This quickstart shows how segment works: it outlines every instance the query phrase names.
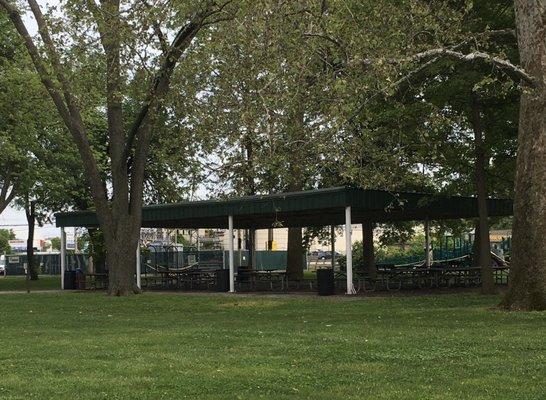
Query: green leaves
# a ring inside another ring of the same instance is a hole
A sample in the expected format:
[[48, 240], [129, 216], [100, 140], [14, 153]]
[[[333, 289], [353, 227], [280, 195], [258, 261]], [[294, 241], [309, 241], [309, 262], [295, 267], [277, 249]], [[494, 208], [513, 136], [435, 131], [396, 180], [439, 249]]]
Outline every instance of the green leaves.
[[[82, 192], [85, 187], [81, 171], [80, 160], [66, 132], [60, 123], [49, 99], [28, 58], [18, 42], [14, 41], [13, 51], [18, 55], [13, 58], [0, 58], [0, 116], [0, 190], [7, 184], [17, 193], [16, 205], [23, 207], [26, 197], [37, 200], [38, 223], [44, 222], [52, 212], [60, 210], [72, 204], [70, 192]], [[14, 35], [10, 25], [1, 25], [3, 36]]]

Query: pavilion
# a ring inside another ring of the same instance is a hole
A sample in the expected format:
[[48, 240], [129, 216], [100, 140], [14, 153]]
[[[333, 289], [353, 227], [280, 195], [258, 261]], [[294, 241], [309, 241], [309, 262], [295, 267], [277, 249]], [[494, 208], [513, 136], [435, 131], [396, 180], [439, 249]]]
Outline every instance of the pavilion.
[[[440, 220], [474, 218], [478, 217], [478, 206], [476, 197], [448, 196], [422, 193], [396, 192], [345, 187], [332, 188], [266, 195], [247, 196], [222, 200], [213, 200], [144, 206], [142, 210], [142, 228], [212, 228], [229, 230], [229, 270], [230, 292], [235, 292], [234, 249], [234, 229], [266, 229], [278, 227], [311, 227], [345, 225], [345, 235], [347, 294], [354, 294], [353, 279], [351, 224], [363, 224], [368, 231], [373, 228], [373, 224], [397, 221], [421, 221], [425, 223], [426, 260], [427, 264], [430, 245], [428, 222], [432, 220]], [[66, 269], [66, 227], [82, 227], [89, 228], [98, 227], [98, 219], [92, 210], [55, 213], [57, 227], [61, 227], [61, 277]], [[509, 216], [513, 214], [513, 201], [508, 199], [487, 199], [488, 216]], [[137, 284], [140, 288], [140, 263], [137, 258], [136, 274]]]

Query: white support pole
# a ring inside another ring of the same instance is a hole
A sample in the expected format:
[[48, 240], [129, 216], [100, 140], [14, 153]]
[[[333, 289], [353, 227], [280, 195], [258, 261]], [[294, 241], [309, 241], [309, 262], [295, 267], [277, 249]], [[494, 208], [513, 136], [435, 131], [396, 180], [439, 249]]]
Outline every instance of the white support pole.
[[60, 257], [61, 279], [61, 289], [64, 290], [64, 276], [66, 268], [66, 234], [65, 229], [63, 226], [61, 229]]
[[426, 268], [431, 266], [430, 247], [430, 227], [428, 218], [427, 218], [424, 225], [425, 231], [425, 264]]
[[229, 272], [230, 290], [231, 294], [235, 292], [235, 286], [234, 263], [234, 243], [233, 220], [233, 216], [229, 214], [228, 221], [228, 227], [229, 235], [228, 239], [229, 251]]
[[353, 282], [352, 247], [352, 238], [351, 215], [351, 206], [347, 206], [345, 212], [345, 228], [346, 250], [346, 265], [347, 287], [347, 294], [351, 295], [356, 293]]
[[139, 290], [140, 288], [141, 290], [141, 262], [140, 245], [140, 241], [137, 242], [136, 255], [136, 284]]

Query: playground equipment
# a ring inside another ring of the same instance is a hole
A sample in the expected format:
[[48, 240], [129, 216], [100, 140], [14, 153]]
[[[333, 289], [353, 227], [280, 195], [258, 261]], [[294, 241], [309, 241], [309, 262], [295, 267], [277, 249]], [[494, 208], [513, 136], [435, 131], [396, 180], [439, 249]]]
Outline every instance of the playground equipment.
[[[470, 237], [468, 239], [459, 237], [445, 236], [440, 242], [431, 242], [431, 250], [432, 254], [431, 261], [431, 266], [442, 264], [454, 264], [468, 267], [472, 265], [473, 251], [473, 242]], [[377, 258], [377, 266], [388, 265], [398, 267], [425, 266], [425, 254], [405, 257]], [[508, 265], [507, 259], [492, 251], [491, 254], [494, 265], [501, 266]], [[504, 255], [509, 255], [510, 249], [510, 238], [505, 238], [501, 244], [501, 248]]]
[[199, 253], [195, 247], [184, 247], [183, 245], [173, 244], [153, 243], [155, 244], [149, 244], [144, 254], [146, 255], [142, 259], [145, 265], [144, 272], [148, 269], [154, 270], [159, 268], [176, 269], [190, 268], [196, 266], [199, 261]]

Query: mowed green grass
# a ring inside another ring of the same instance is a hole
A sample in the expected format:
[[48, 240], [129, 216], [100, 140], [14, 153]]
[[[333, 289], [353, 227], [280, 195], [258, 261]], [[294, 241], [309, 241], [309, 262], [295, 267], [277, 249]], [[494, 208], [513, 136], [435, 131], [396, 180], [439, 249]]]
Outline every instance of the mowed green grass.
[[492, 310], [500, 298], [466, 294], [444, 295], [435, 297], [347, 298], [159, 294], [149, 293], [128, 298], [110, 298], [101, 293], [56, 293], [34, 294], [0, 294], [0, 399], [337, 399], [546, 399], [546, 313], [509, 313]]
[[[40, 290], [60, 290], [61, 283], [60, 282], [60, 276], [40, 275], [38, 280], [34, 281], [28, 280], [28, 286], [31, 291]], [[27, 281], [25, 276], [11, 276], [0, 276], [0, 292], [5, 291], [27, 291]]]

